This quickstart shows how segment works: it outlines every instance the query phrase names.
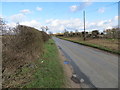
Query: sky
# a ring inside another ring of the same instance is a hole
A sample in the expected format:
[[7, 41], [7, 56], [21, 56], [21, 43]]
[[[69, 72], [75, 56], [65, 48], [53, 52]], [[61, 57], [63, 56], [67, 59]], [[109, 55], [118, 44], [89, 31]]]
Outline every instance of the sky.
[[24, 25], [30, 26], [36, 28], [40, 30], [42, 26], [48, 26], [49, 30], [47, 31], [51, 31], [53, 33], [60, 33], [64, 32], [65, 29], [69, 31], [74, 31], [72, 32], [76, 31], [74, 30], [83, 31], [83, 11], [85, 11], [86, 23], [86, 30], [89, 31], [96, 30], [102, 31], [105, 29], [109, 29], [114, 27], [118, 25], [118, 3], [116, 2], [0, 2], [0, 10], [2, 10], [2, 12], [0, 12], [0, 17], [4, 18], [8, 25], [12, 27], [15, 26], [19, 21], [19, 24]]

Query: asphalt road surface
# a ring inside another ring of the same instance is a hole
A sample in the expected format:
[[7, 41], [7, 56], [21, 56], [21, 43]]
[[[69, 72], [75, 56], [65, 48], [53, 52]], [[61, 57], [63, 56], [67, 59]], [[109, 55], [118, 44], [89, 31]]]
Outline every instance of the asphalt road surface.
[[85, 83], [91, 87], [100, 88], [118, 88], [118, 56], [113, 54], [93, 48], [81, 45], [71, 42], [64, 40], [59, 39], [55, 37], [53, 37], [54, 40], [58, 47], [59, 47], [66, 57], [70, 62], [73, 68], [75, 73], [78, 75], [79, 79], [84, 79]]

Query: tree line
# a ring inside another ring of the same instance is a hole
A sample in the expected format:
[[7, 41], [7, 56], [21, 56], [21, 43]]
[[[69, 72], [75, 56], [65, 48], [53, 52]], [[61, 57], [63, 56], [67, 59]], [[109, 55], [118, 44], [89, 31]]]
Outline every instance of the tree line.
[[90, 32], [86, 32], [88, 31], [84, 32], [84, 31], [80, 32], [77, 30], [74, 31], [76, 32], [66, 30], [65, 28], [64, 33], [59, 33], [55, 35], [59, 36], [70, 37], [75, 37], [79, 36], [80, 37], [84, 37], [85, 36], [87, 38], [112, 38], [110, 39], [114, 38], [112, 39], [119, 38], [120, 34], [120, 30], [117, 26], [117, 28], [107, 29], [102, 32], [101, 32], [98, 30], [93, 30]]

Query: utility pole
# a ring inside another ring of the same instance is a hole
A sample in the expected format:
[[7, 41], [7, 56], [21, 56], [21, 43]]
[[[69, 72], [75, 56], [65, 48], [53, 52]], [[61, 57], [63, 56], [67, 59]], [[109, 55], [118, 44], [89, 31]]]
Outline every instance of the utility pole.
[[83, 15], [84, 25], [84, 42], [86, 40], [86, 36], [85, 27], [85, 11], [83, 11]]

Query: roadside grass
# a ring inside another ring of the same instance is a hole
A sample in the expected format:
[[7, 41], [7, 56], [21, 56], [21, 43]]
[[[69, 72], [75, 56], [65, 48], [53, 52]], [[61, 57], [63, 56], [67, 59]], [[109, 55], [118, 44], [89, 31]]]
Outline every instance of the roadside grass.
[[43, 56], [42, 54], [42, 59], [40, 59], [35, 62], [36, 66], [35, 70], [36, 68], [36, 70], [34, 74], [33, 73], [33, 78], [34, 78], [31, 82], [24, 86], [23, 88], [61, 88], [64, 84], [64, 72], [62, 67], [59, 61], [60, 60], [59, 57], [58, 51], [56, 46], [53, 40], [51, 38], [49, 41], [45, 43], [45, 45], [44, 49], [45, 47], [44, 51], [45, 49]]
[[[88, 46], [102, 50], [112, 53], [116, 54], [120, 54], [120, 51], [118, 47], [118, 50], [115, 50], [105, 46], [98, 44], [93, 43], [91, 42], [83, 41], [76, 39], [78, 40], [71, 40], [70, 38], [58, 37], [58, 38], [69, 41], [83, 45]], [[112, 43], [112, 42], [111, 41], [111, 43]]]

